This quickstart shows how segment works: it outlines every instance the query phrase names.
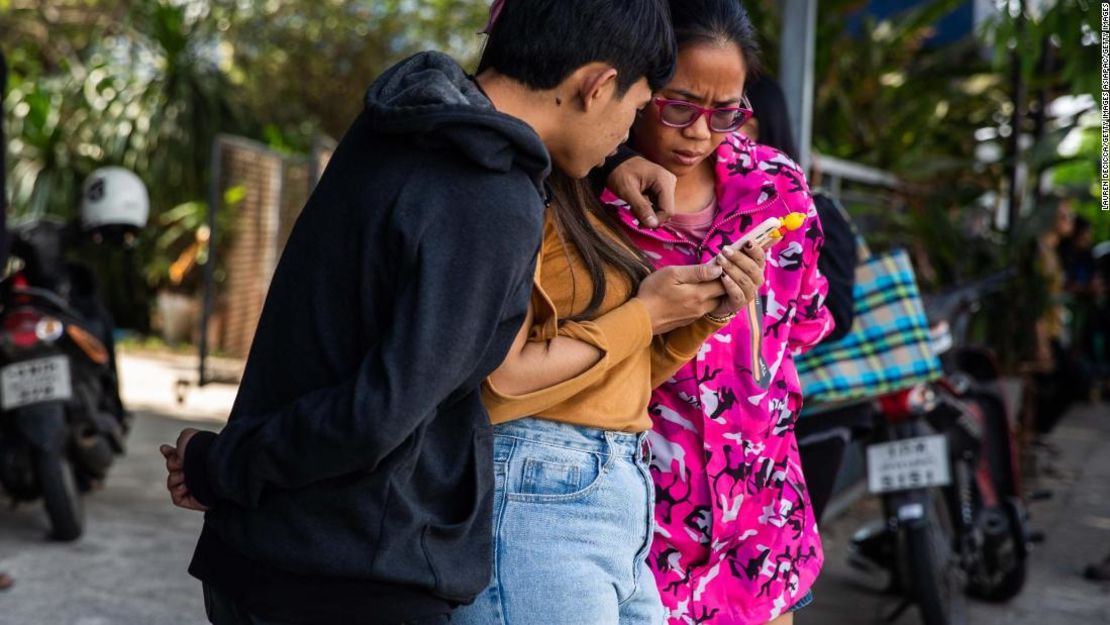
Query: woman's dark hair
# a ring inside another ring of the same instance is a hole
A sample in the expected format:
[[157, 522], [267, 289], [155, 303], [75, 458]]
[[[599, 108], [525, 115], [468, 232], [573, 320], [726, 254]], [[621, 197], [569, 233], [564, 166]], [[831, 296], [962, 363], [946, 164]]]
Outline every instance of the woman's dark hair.
[[779, 83], [768, 75], [763, 74], [748, 82], [745, 91], [754, 112], [754, 116], [758, 123], [758, 143], [778, 149], [795, 161], [799, 160], [798, 151], [790, 124], [785, 95]]
[[[574, 179], [555, 169], [549, 180], [553, 198], [550, 209], [563, 246], [567, 253], [577, 252], [589, 275], [592, 292], [589, 302], [584, 310], [573, 315], [570, 319], [575, 321], [593, 319], [606, 296], [605, 266], [615, 268], [628, 282], [633, 294], [641, 283], [654, 269], [645, 257], [628, 239], [613, 212], [605, 208], [588, 182]], [[589, 214], [595, 216], [613, 236], [605, 236], [589, 218]], [[577, 277], [572, 275], [572, 288], [577, 289]]]
[[537, 90], [553, 89], [577, 69], [592, 62], [604, 62], [616, 68], [618, 93], [622, 97], [632, 85], [646, 77], [653, 91], [661, 88], [673, 74], [677, 51], [665, 0], [506, 0], [492, 26], [477, 72], [492, 69]]
[[735, 43], [743, 55], [749, 77], [759, 73], [761, 67], [761, 55], [757, 34], [749, 16], [741, 0], [669, 0], [673, 28], [678, 48], [682, 49], [690, 45], [704, 43]]

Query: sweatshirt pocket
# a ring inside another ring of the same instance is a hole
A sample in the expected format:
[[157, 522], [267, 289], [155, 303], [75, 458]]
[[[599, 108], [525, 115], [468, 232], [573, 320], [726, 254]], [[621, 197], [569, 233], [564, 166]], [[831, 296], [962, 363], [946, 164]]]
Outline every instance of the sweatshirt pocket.
[[464, 602], [470, 601], [489, 584], [492, 574], [493, 532], [492, 528], [494, 475], [492, 444], [492, 431], [487, 427], [475, 431], [469, 447], [470, 457], [461, 465], [468, 474], [464, 480], [459, 480], [459, 490], [451, 494], [451, 500], [457, 504], [460, 513], [433, 519], [424, 526], [421, 536], [421, 547], [434, 579], [437, 593], [446, 598]]

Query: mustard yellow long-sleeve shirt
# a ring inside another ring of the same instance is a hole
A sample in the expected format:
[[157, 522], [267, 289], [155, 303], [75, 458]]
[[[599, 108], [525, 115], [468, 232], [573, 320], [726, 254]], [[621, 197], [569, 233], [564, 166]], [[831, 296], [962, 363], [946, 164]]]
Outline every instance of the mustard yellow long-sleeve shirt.
[[[704, 318], [661, 336], [653, 336], [651, 319], [642, 301], [634, 298], [632, 285], [615, 271], [606, 271], [606, 295], [596, 317], [588, 321], [560, 321], [579, 314], [586, 309], [593, 291], [593, 284], [577, 250], [563, 241], [549, 212], [545, 220], [544, 237], [537, 266], [533, 297], [535, 320], [529, 341], [546, 341], [560, 335], [577, 339], [597, 347], [603, 354], [600, 361], [579, 376], [548, 388], [518, 396], [502, 394], [488, 379], [483, 388], [483, 400], [494, 424], [530, 416], [613, 431], [641, 432], [652, 428], [647, 410], [651, 392], [697, 355], [702, 343], [722, 326]], [[611, 230], [591, 215], [591, 222], [600, 232], [615, 238]]]

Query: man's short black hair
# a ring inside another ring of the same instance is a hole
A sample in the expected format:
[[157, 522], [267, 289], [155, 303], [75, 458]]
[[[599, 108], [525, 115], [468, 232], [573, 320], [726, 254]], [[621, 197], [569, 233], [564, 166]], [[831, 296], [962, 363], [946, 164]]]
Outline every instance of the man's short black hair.
[[492, 69], [537, 90], [553, 89], [580, 67], [592, 62], [604, 62], [616, 68], [618, 93], [622, 95], [641, 78], [646, 78], [654, 91], [669, 82], [674, 70], [676, 50], [667, 3], [663, 0], [506, 0], [490, 33], [478, 72]]

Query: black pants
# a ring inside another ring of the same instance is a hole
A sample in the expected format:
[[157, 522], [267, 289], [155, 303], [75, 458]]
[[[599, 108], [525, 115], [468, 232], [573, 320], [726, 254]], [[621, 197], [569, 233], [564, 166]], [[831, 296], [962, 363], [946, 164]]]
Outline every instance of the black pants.
[[814, 517], [820, 524], [825, 510], [831, 498], [846, 447], [846, 441], [840, 437], [827, 440], [799, 447], [801, 462]]
[[207, 584], [203, 584], [203, 593], [206, 613], [210, 623], [214, 625], [290, 625], [272, 621], [265, 620], [254, 616], [249, 613], [227, 595], [215, 588]]
[[799, 419], [796, 425], [795, 433], [799, 443], [800, 459], [815, 519], [820, 522], [833, 493], [849, 440], [857, 440], [868, 432], [872, 426], [873, 410], [869, 402], [856, 403]]
[[[211, 625], [292, 625], [294, 624], [262, 619], [251, 614], [224, 593], [207, 584], [203, 584], [204, 601], [207, 616]], [[440, 616], [401, 623], [383, 623], [380, 625], [445, 625], [450, 621], [447, 615]]]

